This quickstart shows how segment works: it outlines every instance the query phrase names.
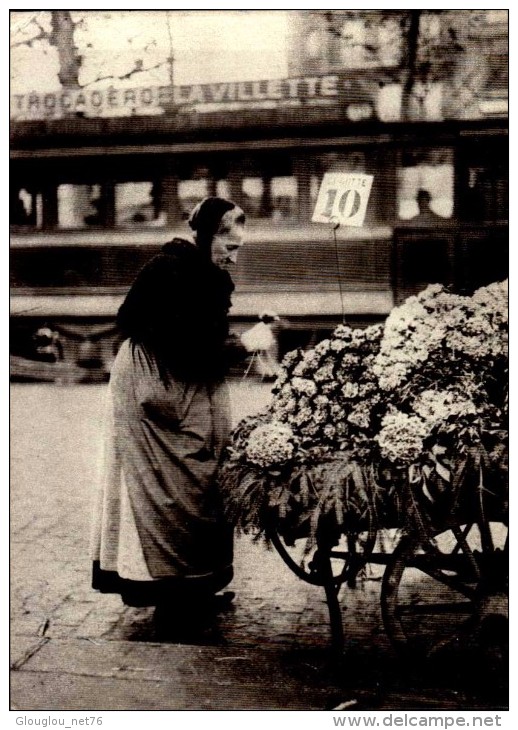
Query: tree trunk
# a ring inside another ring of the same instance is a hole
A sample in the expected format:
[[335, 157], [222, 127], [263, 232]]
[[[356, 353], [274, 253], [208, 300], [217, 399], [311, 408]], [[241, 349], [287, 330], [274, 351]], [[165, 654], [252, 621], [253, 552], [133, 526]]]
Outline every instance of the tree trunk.
[[58, 75], [61, 83], [64, 89], [73, 89], [79, 87], [79, 79], [80, 57], [74, 44], [74, 24], [69, 10], [52, 10], [52, 31], [50, 37], [50, 43], [55, 46], [58, 52], [59, 64], [60, 69]]
[[407, 69], [403, 88], [402, 101], [402, 119], [407, 121], [410, 117], [411, 96], [416, 77], [417, 64], [418, 60], [417, 56], [418, 52], [419, 32], [422, 10], [411, 10], [409, 13], [409, 20], [407, 32], [406, 51]]

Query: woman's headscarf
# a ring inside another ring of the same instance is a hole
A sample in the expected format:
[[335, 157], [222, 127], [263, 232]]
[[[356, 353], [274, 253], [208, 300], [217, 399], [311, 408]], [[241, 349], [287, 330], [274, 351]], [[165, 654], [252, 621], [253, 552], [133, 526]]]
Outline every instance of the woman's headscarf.
[[231, 201], [220, 197], [207, 197], [195, 206], [191, 213], [188, 221], [189, 225], [194, 232], [197, 245], [204, 255], [210, 257], [211, 247], [212, 241], [219, 228], [223, 215], [227, 212], [237, 207], [237, 205]]

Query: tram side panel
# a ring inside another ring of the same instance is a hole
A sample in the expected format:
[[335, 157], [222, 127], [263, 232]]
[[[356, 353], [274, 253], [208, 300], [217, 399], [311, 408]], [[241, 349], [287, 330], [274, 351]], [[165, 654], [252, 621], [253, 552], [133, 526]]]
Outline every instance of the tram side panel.
[[[160, 248], [162, 242], [129, 245], [109, 243], [79, 246], [71, 242], [61, 245], [45, 243], [27, 246], [21, 237], [11, 248], [11, 352], [13, 356], [41, 362], [61, 361], [79, 367], [108, 372], [120, 339], [114, 325], [117, 308], [138, 271]], [[361, 241], [338, 239], [337, 248], [332, 240], [307, 239], [301, 236], [260, 238], [256, 233], [243, 249], [234, 277], [236, 288], [231, 316], [234, 328], [239, 332], [254, 323], [263, 311], [275, 311], [283, 320], [279, 338], [280, 356], [293, 347], [307, 345], [322, 337], [344, 318], [349, 322], [363, 325], [386, 316], [392, 304], [390, 276], [391, 240], [386, 238], [373, 238]]]

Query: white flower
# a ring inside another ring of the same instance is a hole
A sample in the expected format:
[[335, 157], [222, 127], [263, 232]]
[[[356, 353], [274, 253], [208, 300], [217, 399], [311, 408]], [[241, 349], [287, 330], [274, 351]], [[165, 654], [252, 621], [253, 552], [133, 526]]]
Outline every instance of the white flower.
[[281, 465], [292, 458], [295, 450], [294, 441], [294, 435], [292, 429], [287, 425], [276, 422], [259, 426], [250, 433], [245, 451], [247, 460], [251, 463], [264, 468]]
[[336, 430], [335, 426], [331, 424], [328, 424], [324, 427], [323, 432], [326, 437], [330, 439], [334, 438], [336, 434]]
[[357, 346], [362, 344], [364, 342], [365, 338], [365, 331], [361, 329], [357, 328], [356, 327], [353, 331], [352, 336], [352, 340], [353, 346]]
[[282, 387], [279, 393], [279, 396], [286, 398], [292, 397], [293, 392], [292, 385], [288, 382], [287, 381]]
[[347, 432], [347, 427], [345, 423], [340, 421], [336, 424], [336, 428], [337, 436], [342, 436], [346, 434]]
[[293, 389], [297, 392], [301, 394], [305, 394], [309, 396], [313, 396], [317, 391], [317, 387], [315, 383], [311, 380], [303, 378], [297, 377], [293, 377], [292, 383]]
[[310, 400], [306, 395], [302, 395], [299, 400], [298, 403], [298, 407], [302, 409], [305, 408], [310, 408]]
[[460, 331], [453, 331], [448, 334], [446, 341], [448, 348], [458, 355], [460, 353], [468, 356], [474, 359], [486, 357], [490, 355], [492, 350], [487, 340], [485, 341], [476, 336], [466, 334]]
[[341, 387], [341, 392], [344, 398], [348, 399], [355, 398], [358, 394], [358, 384], [348, 381]]
[[423, 421], [416, 416], [410, 416], [396, 409], [391, 409], [382, 420], [382, 427], [376, 438], [383, 456], [393, 462], [410, 463], [416, 460], [423, 451], [423, 440], [427, 433], [427, 429]]
[[315, 346], [314, 351], [316, 354], [321, 356], [327, 354], [330, 348], [330, 340], [328, 339], [324, 339]]
[[330, 412], [334, 419], [338, 420], [342, 420], [346, 417], [346, 413], [343, 407], [337, 403], [333, 403], [331, 406]]
[[289, 420], [297, 426], [299, 426], [306, 422], [310, 420], [312, 416], [312, 411], [308, 408], [304, 408], [297, 411], [297, 413]]
[[379, 385], [382, 390], [390, 391], [395, 389], [404, 381], [409, 370], [409, 367], [402, 363], [394, 362], [391, 366], [386, 368], [386, 371], [382, 369], [379, 378]]
[[485, 287], [478, 289], [473, 296], [473, 300], [478, 304], [487, 309], [490, 315], [494, 319], [496, 325], [502, 326], [506, 326], [508, 322], [508, 309], [509, 305], [508, 298], [508, 279], [500, 282], [495, 282]]
[[314, 374], [314, 378], [316, 382], [319, 382], [333, 380], [334, 375], [333, 374], [333, 363], [328, 363], [317, 370]]
[[371, 325], [365, 328], [364, 333], [364, 337], [366, 341], [372, 342], [380, 339], [383, 333], [383, 326], [379, 324]]
[[347, 353], [342, 356], [341, 362], [341, 366], [346, 369], [358, 366], [360, 362], [360, 359], [358, 355], [351, 353]]
[[457, 416], [462, 416], [470, 414], [476, 414], [477, 410], [472, 400], [461, 393], [451, 390], [433, 390], [429, 389], [422, 392], [415, 400], [413, 406], [414, 411], [427, 423], [430, 428], [450, 417]]
[[331, 345], [330, 346], [332, 351], [336, 352], [340, 352], [344, 350], [347, 346], [347, 344], [344, 340], [336, 338], [331, 341]]
[[291, 397], [284, 405], [284, 411], [287, 413], [292, 413], [296, 410], [297, 406], [297, 402], [295, 398]]
[[438, 284], [429, 284], [425, 289], [418, 293], [416, 299], [421, 303], [426, 303], [430, 300], [432, 300], [441, 293], [445, 291], [444, 285]]
[[376, 357], [372, 369], [379, 379], [380, 387], [385, 390], [391, 390], [399, 386], [436, 352], [440, 352], [445, 345], [447, 334], [459, 328], [460, 324], [468, 320], [466, 312], [472, 310], [469, 298], [450, 294], [440, 285], [432, 285], [416, 297], [411, 297], [402, 305], [394, 309], [387, 318], [379, 353]]
[[318, 432], [319, 428], [317, 424], [316, 424], [312, 422], [305, 424], [300, 428], [300, 432], [305, 436], [311, 437], [315, 436]]
[[281, 364], [284, 367], [288, 368], [300, 359], [301, 355], [300, 350], [294, 350], [287, 353], [284, 357]]
[[288, 376], [287, 371], [281, 368], [275, 382], [275, 387], [277, 390], [287, 383], [288, 379]]
[[333, 337], [341, 339], [347, 341], [351, 340], [353, 331], [351, 327], [341, 324], [343, 325], [338, 325], [335, 329], [333, 333]]
[[364, 398], [372, 394], [377, 390], [376, 385], [372, 382], [367, 382], [363, 383], [360, 383], [359, 387], [358, 394], [360, 398]]
[[296, 376], [303, 376], [307, 373], [309, 368], [308, 367], [307, 363], [303, 360], [302, 361], [298, 363], [295, 367], [293, 371], [293, 375]]
[[304, 356], [304, 361], [308, 367], [310, 371], [314, 371], [317, 367], [320, 361], [320, 356], [316, 354], [314, 350], [309, 350]]
[[[454, 420], [466, 416], [480, 415], [469, 428], [477, 428], [484, 418], [499, 419], [493, 415], [503, 400], [496, 392], [492, 411], [490, 401], [497, 385], [496, 380], [504, 371], [508, 345], [507, 324], [507, 282], [500, 282], [478, 290], [473, 297], [451, 294], [441, 285], [432, 285], [391, 312], [384, 325], [353, 329], [345, 325], [338, 326], [331, 336], [307, 352], [295, 351], [285, 358], [286, 382], [280, 377], [270, 411], [286, 431], [261, 431], [250, 437], [246, 450], [251, 463], [271, 466], [293, 458], [299, 444], [294, 433], [303, 438], [304, 448], [315, 454], [326, 442], [326, 450], [348, 448], [361, 459], [379, 457], [380, 452], [385, 459], [402, 466], [416, 461], [438, 427], [445, 423], [444, 436], [455, 428]], [[378, 445], [371, 453], [373, 437]], [[464, 429], [454, 436], [463, 438]]]
[[363, 405], [355, 407], [350, 413], [347, 418], [350, 423], [360, 428], [365, 429], [369, 428], [370, 424], [370, 410]]

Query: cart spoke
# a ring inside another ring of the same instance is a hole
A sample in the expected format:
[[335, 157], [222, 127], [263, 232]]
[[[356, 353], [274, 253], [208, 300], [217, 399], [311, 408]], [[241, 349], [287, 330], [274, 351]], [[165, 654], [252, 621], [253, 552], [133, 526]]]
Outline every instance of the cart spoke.
[[447, 586], [451, 589], [463, 595], [468, 598], [473, 600], [476, 595], [476, 588], [463, 583], [459, 577], [446, 574], [439, 569], [428, 563], [426, 566], [420, 566], [420, 570], [437, 581]]
[[467, 536], [470, 531], [466, 525], [466, 529], [463, 531], [458, 527], [454, 527], [452, 530], [457, 540], [457, 544], [468, 559], [476, 580], [480, 579], [480, 571], [472, 550], [467, 541]]
[[495, 549], [494, 541], [489, 522], [482, 520], [479, 527], [481, 536], [482, 549], [484, 553], [489, 554], [493, 553]]
[[457, 538], [457, 542], [453, 549], [452, 554], [458, 553], [466, 542], [467, 537], [472, 528], [472, 524], [468, 524], [461, 528], [453, 528], [452, 530]]

